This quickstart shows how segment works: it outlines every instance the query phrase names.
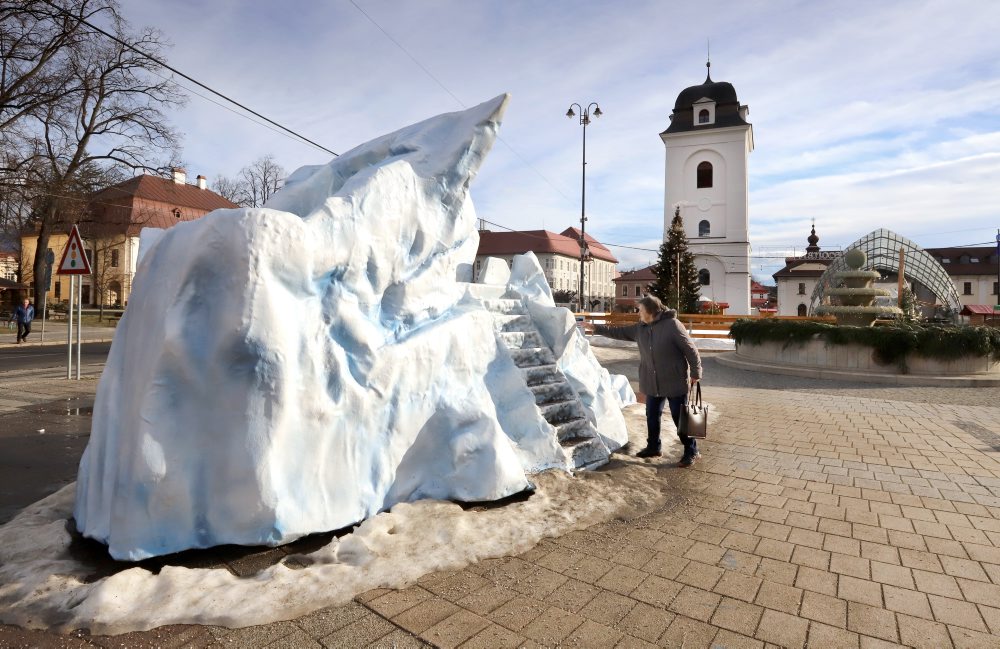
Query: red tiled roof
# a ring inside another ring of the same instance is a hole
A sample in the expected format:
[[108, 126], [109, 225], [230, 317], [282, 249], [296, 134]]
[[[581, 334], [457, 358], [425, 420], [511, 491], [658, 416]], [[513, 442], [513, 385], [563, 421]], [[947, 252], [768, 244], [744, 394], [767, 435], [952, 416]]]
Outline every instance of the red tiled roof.
[[995, 311], [993, 305], [965, 305], [960, 313], [963, 315], [991, 315], [995, 314], [1000, 315], [1000, 311]]
[[623, 282], [648, 281], [652, 281], [656, 280], [656, 276], [653, 270], [654, 266], [650, 266], [636, 270], [623, 272], [620, 276], [613, 279], [614, 283]]
[[[619, 261], [613, 255], [608, 248], [607, 248], [589, 234], [585, 234], [585, 238], [594, 256], [598, 256], [596, 250], [603, 252], [606, 256], [600, 257], [616, 263]], [[571, 238], [574, 242], [578, 242], [580, 237], [580, 230], [574, 227], [570, 227], [559, 234]]]
[[154, 201], [161, 202], [180, 207], [189, 207], [197, 210], [210, 211], [222, 208], [235, 208], [239, 206], [208, 189], [201, 189], [195, 185], [177, 183], [170, 179], [149, 175], [140, 175], [96, 193], [92, 199], [96, 201], [111, 201], [129, 196]]
[[[578, 240], [562, 234], [553, 233], [546, 230], [531, 230], [506, 232], [479, 231], [480, 241], [477, 255], [503, 255], [522, 254], [526, 252], [559, 254], [578, 259], [580, 254]], [[618, 261], [605, 247], [588, 236], [591, 253], [593, 257], [614, 263]]]

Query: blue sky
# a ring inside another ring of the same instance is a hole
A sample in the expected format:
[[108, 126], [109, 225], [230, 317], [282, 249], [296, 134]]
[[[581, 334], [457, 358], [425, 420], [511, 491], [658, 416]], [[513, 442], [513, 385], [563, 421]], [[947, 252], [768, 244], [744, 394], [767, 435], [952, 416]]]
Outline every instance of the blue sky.
[[[712, 78], [733, 83], [754, 127], [756, 149], [750, 159], [750, 217], [754, 275], [766, 279], [783, 264], [777, 257], [803, 247], [813, 218], [823, 247], [845, 246], [877, 227], [886, 227], [929, 247], [994, 241], [1000, 215], [1000, 4], [985, 0], [837, 2], [775, 0], [752, 2], [429, 0], [355, 0], [419, 65], [348, 0], [261, 2], [181, 0], [127, 0], [122, 11], [133, 24], [159, 27], [174, 45], [167, 55], [174, 66], [339, 153], [387, 131], [509, 91], [513, 97], [497, 144], [472, 188], [481, 217], [515, 228], [561, 230], [579, 222], [581, 126], [564, 116], [569, 103], [598, 101], [605, 115], [588, 127], [588, 230], [605, 242], [655, 249], [662, 236], [664, 149], [659, 137], [679, 91], [704, 80], [705, 40], [711, 38]], [[232, 175], [252, 159], [271, 152], [288, 169], [325, 162], [330, 156], [244, 119], [196, 95], [174, 118], [185, 135], [183, 158], [190, 175]], [[625, 269], [654, 261], [655, 253], [612, 247]]]

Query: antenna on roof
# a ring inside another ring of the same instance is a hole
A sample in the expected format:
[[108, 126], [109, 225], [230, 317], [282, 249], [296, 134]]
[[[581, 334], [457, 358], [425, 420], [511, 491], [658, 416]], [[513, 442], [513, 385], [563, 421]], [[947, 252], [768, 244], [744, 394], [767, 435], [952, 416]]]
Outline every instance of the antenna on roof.
[[710, 72], [710, 65], [711, 67], [710, 58], [710, 38], [706, 38], [706, 47], [707, 55], [706, 64], [707, 72], [706, 83], [711, 81]]

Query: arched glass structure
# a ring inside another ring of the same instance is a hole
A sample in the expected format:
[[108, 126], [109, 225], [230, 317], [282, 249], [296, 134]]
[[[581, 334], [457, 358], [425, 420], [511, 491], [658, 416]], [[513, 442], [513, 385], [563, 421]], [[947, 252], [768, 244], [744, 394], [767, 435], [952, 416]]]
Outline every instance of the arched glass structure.
[[[962, 308], [960, 298], [948, 273], [938, 261], [915, 243], [891, 231], [884, 229], [878, 229], [863, 237], [849, 246], [845, 251], [858, 247], [867, 254], [867, 267], [882, 272], [898, 273], [901, 250], [904, 256], [904, 276], [926, 287], [933, 295], [937, 303], [958, 311]], [[840, 256], [831, 262], [814, 289], [811, 299], [809, 313], [814, 314], [817, 307], [825, 302], [827, 289], [833, 288], [833, 278], [836, 273], [848, 270], [844, 257]]]

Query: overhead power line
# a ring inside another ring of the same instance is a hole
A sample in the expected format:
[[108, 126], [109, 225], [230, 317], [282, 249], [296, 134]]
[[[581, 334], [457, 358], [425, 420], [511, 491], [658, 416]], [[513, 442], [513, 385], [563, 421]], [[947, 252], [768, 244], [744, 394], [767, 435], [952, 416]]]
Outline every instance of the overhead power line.
[[[422, 63], [384, 28], [367, 12], [357, 4], [356, 0], [349, 0], [354, 7], [369, 21], [391, 42], [402, 52], [462, 108], [468, 108], [468, 106]], [[509, 143], [501, 136], [497, 134], [497, 140], [509, 149], [520, 161], [543, 181], [566, 200], [571, 202], [572, 199], [528, 161]]]
[[263, 120], [302, 141], [334, 156], [340, 156], [337, 153], [277, 122], [203, 83], [173, 67], [164, 61], [131, 45], [85, 19], [79, 18], [60, 7], [50, 0], [43, 0], [50, 6], [65, 17], [76, 20], [124, 47], [149, 60], [194, 84], [251, 114]]

